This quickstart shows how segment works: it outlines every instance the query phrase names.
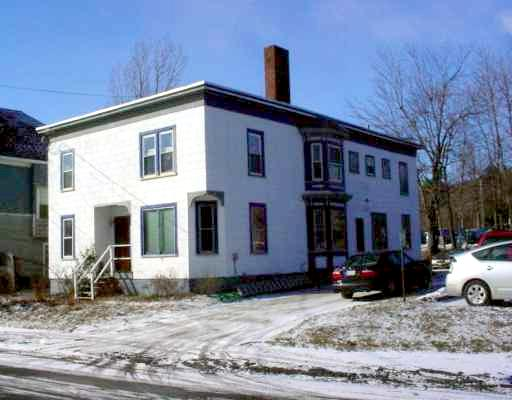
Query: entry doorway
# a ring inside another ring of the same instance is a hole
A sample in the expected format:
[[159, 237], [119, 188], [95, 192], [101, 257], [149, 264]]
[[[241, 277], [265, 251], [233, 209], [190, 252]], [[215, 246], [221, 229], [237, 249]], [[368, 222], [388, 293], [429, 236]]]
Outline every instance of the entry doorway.
[[[130, 245], [130, 216], [120, 216], [113, 219], [114, 231], [114, 245]], [[114, 265], [116, 272], [131, 272], [130, 247], [114, 247], [114, 258], [116, 258]]]

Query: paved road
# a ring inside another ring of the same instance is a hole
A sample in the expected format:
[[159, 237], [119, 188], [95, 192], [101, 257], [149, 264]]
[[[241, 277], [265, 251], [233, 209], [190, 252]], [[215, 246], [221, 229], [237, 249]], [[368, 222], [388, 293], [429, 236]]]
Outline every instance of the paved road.
[[[191, 399], [248, 400], [257, 398], [248, 396], [222, 393], [213, 394], [197, 391], [186, 390], [174, 387], [145, 383], [117, 380], [55, 372], [5, 366], [0, 365], [0, 399], [18, 400], [27, 399], [65, 399], [82, 400], [89, 399], [102, 400], [153, 399]], [[261, 396], [257, 399], [265, 398]]]

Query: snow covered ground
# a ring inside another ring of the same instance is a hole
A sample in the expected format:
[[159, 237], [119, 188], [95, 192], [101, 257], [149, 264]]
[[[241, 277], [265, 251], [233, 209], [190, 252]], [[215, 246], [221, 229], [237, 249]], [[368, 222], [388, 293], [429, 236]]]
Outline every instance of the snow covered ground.
[[[271, 398], [420, 399], [503, 399], [512, 394], [512, 357], [510, 353], [460, 353], [434, 350], [435, 346], [417, 350], [397, 351], [393, 346], [377, 350], [342, 351], [332, 346], [315, 346], [303, 340], [276, 344], [276, 337], [302, 338], [308, 328], [353, 323], [342, 319], [343, 314], [360, 312], [372, 316], [370, 309], [381, 304], [395, 304], [397, 300], [373, 302], [343, 300], [331, 291], [303, 291], [295, 293], [267, 296], [226, 304], [201, 296], [188, 299], [156, 302], [133, 302], [122, 300], [101, 301], [91, 306], [80, 306], [68, 313], [64, 308], [42, 309], [32, 312], [3, 304], [0, 310], [0, 364], [49, 371], [63, 371], [79, 375], [98, 376], [169, 385], [211, 393], [234, 393]], [[460, 304], [449, 303], [448, 309], [461, 307], [460, 315], [470, 308]], [[421, 303], [421, 312], [437, 303]], [[405, 308], [404, 318], [418, 317]], [[0, 387], [0, 393], [9, 393], [9, 387]], [[378, 331], [379, 321], [375, 318], [373, 330]], [[415, 324], [409, 323], [403, 328], [407, 331]], [[392, 315], [395, 311], [391, 305], [387, 313]], [[511, 309], [502, 308], [510, 314]]]

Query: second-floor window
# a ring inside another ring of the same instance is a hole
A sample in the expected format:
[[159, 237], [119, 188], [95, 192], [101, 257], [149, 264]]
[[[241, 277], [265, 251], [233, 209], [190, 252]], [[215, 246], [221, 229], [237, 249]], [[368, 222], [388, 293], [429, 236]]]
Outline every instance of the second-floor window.
[[74, 151], [66, 151], [61, 153], [61, 190], [65, 191], [74, 190]]
[[176, 173], [175, 128], [170, 128], [147, 134], [142, 135], [141, 140], [141, 173], [142, 177], [146, 177], [162, 175]]
[[248, 130], [247, 135], [248, 164], [248, 174], [252, 176], [256, 176], [265, 177], [264, 145], [264, 136], [263, 132]]
[[371, 155], [366, 155], [365, 157], [365, 161], [366, 175], [371, 177], [375, 177], [376, 175], [375, 157]]
[[349, 151], [349, 172], [351, 173], [358, 174], [360, 173], [359, 164], [359, 153], [354, 151]]
[[313, 181], [323, 181], [323, 164], [322, 143], [311, 143], [311, 175]]
[[342, 151], [340, 146], [328, 145], [328, 162], [329, 180], [333, 182], [341, 182], [343, 177], [342, 170]]
[[391, 169], [390, 160], [388, 159], [383, 158], [381, 161], [382, 173], [382, 178], [385, 179], [391, 179]]
[[408, 168], [407, 163], [403, 162], [399, 162], [399, 178], [400, 190], [400, 194], [405, 196], [409, 195], [409, 185]]

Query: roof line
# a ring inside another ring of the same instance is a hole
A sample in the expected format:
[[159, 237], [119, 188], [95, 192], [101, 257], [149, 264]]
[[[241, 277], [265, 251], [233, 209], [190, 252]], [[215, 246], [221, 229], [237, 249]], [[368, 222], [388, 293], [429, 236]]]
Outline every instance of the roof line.
[[330, 120], [346, 128], [353, 129], [372, 136], [414, 147], [418, 149], [423, 148], [420, 144], [381, 133], [319, 113], [295, 106], [291, 104], [273, 100], [260, 96], [227, 87], [206, 81], [198, 81], [191, 84], [183, 86], [153, 95], [117, 105], [74, 117], [36, 128], [37, 132], [41, 134], [48, 134], [53, 130], [68, 126], [76, 125], [82, 122], [89, 121], [132, 109], [144, 105], [159, 102], [183, 93], [192, 92], [203, 88], [249, 100], [254, 101], [280, 109], [311, 117]]

